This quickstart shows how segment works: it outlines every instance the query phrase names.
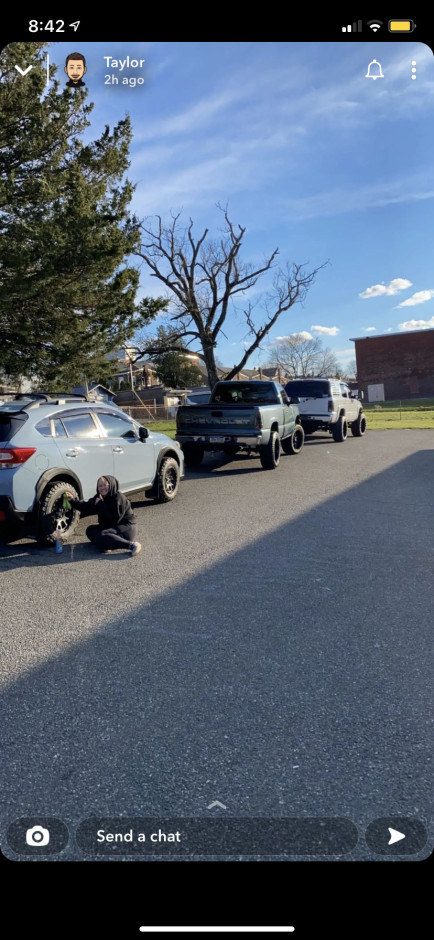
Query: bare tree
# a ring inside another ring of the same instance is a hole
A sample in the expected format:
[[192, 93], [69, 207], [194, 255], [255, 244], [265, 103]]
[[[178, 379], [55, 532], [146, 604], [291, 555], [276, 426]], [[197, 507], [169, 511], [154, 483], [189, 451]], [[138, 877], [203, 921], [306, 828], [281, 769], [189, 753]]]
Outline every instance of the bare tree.
[[269, 364], [284, 371], [290, 378], [309, 375], [326, 376], [336, 375], [339, 370], [338, 362], [333, 352], [328, 348], [323, 346], [319, 337], [307, 337], [301, 333], [282, 338], [271, 351], [269, 358]]
[[[146, 221], [141, 224], [142, 244], [136, 252], [146, 263], [152, 275], [164, 284], [176, 307], [170, 317], [171, 323], [177, 327], [177, 337], [172, 334], [172, 340], [183, 339], [187, 346], [191, 343], [200, 344], [211, 389], [218, 380], [215, 353], [219, 336], [229, 316], [243, 315], [246, 326], [246, 340], [243, 355], [228, 374], [228, 380], [240, 371], [282, 314], [294, 304], [303, 300], [319, 269], [304, 274], [304, 264], [287, 264], [285, 269], [276, 268], [276, 259], [279, 252], [277, 248], [257, 267], [240, 259], [240, 252], [246, 228], [231, 222], [226, 209], [219, 206], [225, 219], [220, 239], [209, 238], [207, 227], [197, 239], [193, 232], [193, 220], [183, 227], [180, 222], [180, 214], [173, 215], [170, 224], [164, 225], [161, 216], [156, 216], [156, 222]], [[253, 305], [249, 300], [243, 310], [238, 307], [236, 301], [255, 286], [260, 278], [273, 268], [274, 274], [272, 289], [260, 295]], [[155, 354], [164, 350], [154, 341], [150, 341], [138, 352], [138, 356]], [[258, 326], [258, 308], [261, 321]]]
[[338, 377], [342, 370], [333, 351], [328, 347], [323, 347], [320, 340], [320, 348], [316, 367], [318, 376], [336, 376]]
[[356, 359], [353, 359], [348, 362], [346, 369], [347, 378], [351, 380], [357, 379], [357, 370]]

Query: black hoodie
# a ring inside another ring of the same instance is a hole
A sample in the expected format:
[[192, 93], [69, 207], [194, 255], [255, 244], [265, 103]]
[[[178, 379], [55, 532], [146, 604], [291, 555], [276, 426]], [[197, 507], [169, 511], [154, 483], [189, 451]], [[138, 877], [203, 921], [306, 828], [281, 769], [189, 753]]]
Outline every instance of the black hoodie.
[[71, 506], [76, 509], [84, 516], [97, 514], [99, 524], [102, 529], [111, 528], [120, 524], [129, 525], [136, 523], [136, 518], [132, 510], [130, 501], [127, 498], [119, 489], [119, 482], [115, 477], [107, 475], [103, 475], [109, 484], [109, 491], [105, 497], [96, 501], [99, 496], [98, 489], [95, 496], [86, 501], [80, 500], [70, 499]]

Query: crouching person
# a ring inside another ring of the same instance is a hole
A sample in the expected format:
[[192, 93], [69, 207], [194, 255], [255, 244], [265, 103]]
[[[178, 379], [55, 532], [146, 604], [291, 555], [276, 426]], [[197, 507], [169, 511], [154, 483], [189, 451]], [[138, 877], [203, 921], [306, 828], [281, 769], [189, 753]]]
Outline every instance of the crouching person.
[[89, 525], [86, 531], [87, 538], [103, 552], [107, 552], [122, 548], [130, 550], [132, 555], [138, 554], [141, 550], [141, 545], [136, 539], [137, 529], [135, 516], [132, 510], [130, 501], [119, 489], [119, 483], [115, 477], [107, 475], [98, 479], [96, 495], [86, 501], [74, 499], [71, 493], [66, 494], [72, 507], [80, 512], [82, 516], [98, 514], [98, 525]]

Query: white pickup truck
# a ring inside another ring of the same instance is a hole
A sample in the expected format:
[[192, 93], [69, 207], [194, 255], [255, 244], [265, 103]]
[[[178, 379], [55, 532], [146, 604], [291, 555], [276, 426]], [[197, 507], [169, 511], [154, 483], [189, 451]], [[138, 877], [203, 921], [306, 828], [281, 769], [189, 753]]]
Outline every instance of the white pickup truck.
[[363, 412], [362, 403], [346, 384], [336, 379], [330, 379], [318, 377], [294, 379], [286, 384], [285, 389], [292, 402], [298, 398], [301, 422], [306, 434], [311, 434], [318, 430], [329, 430], [336, 442], [342, 442], [346, 440], [349, 426], [353, 435], [357, 437], [363, 436], [366, 430], [366, 418]]

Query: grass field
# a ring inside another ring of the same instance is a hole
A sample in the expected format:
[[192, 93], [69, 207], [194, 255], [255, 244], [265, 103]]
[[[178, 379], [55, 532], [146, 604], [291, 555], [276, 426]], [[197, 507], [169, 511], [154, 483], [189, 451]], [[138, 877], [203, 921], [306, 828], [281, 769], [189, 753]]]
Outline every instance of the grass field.
[[382, 402], [369, 404], [364, 402], [363, 406], [366, 416], [368, 429], [376, 430], [393, 429], [434, 429], [434, 399], [417, 399], [388, 402]]
[[[363, 405], [367, 420], [367, 429], [373, 430], [414, 429], [434, 429], [434, 398], [428, 399], [406, 400], [393, 402], [367, 403]], [[149, 428], [155, 431], [162, 431], [174, 440], [176, 432], [176, 424], [173, 418], [166, 421], [162, 420], [150, 423]]]
[[[160, 420], [153, 422], [151, 422], [147, 425], [150, 430], [164, 433], [170, 437], [170, 438], [175, 439], [176, 428], [176, 424], [174, 419], [170, 419], [168, 420]], [[146, 425], [146, 421], [142, 422]]]

